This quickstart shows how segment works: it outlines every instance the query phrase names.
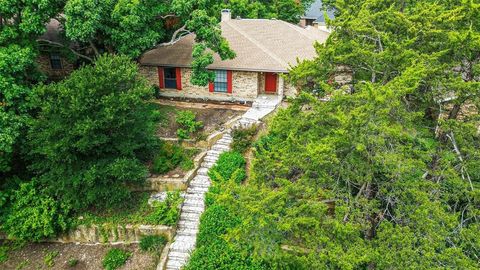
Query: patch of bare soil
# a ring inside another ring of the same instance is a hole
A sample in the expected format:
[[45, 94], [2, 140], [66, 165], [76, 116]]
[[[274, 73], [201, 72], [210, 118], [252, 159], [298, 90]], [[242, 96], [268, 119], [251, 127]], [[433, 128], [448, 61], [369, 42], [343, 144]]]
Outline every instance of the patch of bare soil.
[[243, 111], [224, 109], [217, 109], [219, 108], [211, 109], [187, 108], [179, 108], [170, 110], [166, 110], [162, 111], [166, 114], [165, 120], [161, 122], [157, 131], [157, 135], [161, 137], [173, 138], [177, 136], [176, 131], [179, 127], [175, 120], [176, 116], [176, 112], [179, 110], [189, 110], [196, 113], [196, 121], [202, 121], [204, 125], [203, 129], [200, 132], [208, 136], [210, 134], [215, 130], [219, 130], [221, 126], [230, 120], [234, 118], [243, 114]]
[[[141, 251], [137, 244], [123, 245], [88, 245], [76, 244], [46, 243], [28, 244], [20, 249], [14, 250], [9, 252], [8, 260], [0, 264], [0, 269], [11, 270], [19, 269], [30, 270], [37, 270], [42, 269], [56, 270], [65, 269], [78, 270], [103, 269], [102, 265], [102, 261], [108, 250], [112, 247], [120, 248], [132, 252], [132, 256], [128, 260], [124, 266], [118, 269], [127, 270], [156, 269], [157, 260], [153, 254]], [[48, 253], [57, 253], [59, 254], [53, 258], [54, 265], [50, 267], [45, 263], [45, 258]], [[78, 260], [78, 263], [72, 267], [68, 265], [69, 260], [73, 259]]]

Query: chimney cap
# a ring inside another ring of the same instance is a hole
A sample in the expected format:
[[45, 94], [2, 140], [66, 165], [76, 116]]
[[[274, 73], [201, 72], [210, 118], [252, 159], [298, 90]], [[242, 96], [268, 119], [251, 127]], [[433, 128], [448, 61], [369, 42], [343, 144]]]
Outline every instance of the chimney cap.
[[230, 9], [222, 9], [221, 12], [221, 21], [223, 22], [230, 21], [231, 19], [231, 14]]

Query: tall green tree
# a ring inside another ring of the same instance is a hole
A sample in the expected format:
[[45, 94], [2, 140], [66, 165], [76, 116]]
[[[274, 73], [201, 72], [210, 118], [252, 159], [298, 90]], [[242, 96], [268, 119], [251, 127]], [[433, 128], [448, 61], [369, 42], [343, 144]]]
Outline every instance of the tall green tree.
[[[480, 32], [478, 16], [480, 9], [479, 1], [428, 1], [332, 0], [324, 2], [337, 13], [335, 20], [328, 22], [333, 31], [326, 43], [316, 46], [318, 55], [314, 60], [302, 62], [291, 70], [288, 80], [298, 86], [303, 92], [288, 108], [279, 112], [269, 124], [269, 132], [255, 144], [250, 178], [246, 187], [229, 187], [222, 191], [215, 203], [232, 211], [231, 215], [242, 221], [221, 235], [231, 247], [269, 269], [477, 269], [480, 265], [478, 254], [480, 246], [474, 235], [480, 226], [479, 128]], [[349, 72], [353, 80], [340, 84], [334, 80], [340, 71]]]
[[14, 165], [20, 163], [19, 156], [20, 140], [24, 134], [27, 120], [29, 116], [26, 98], [30, 92], [31, 86], [38, 81], [39, 77], [35, 62], [38, 52], [36, 44], [36, 37], [44, 32], [46, 23], [60, 12], [63, 1], [54, 0], [42, 1], [25, 1], [9, 0], [0, 2], [0, 177], [3, 181], [7, 176], [7, 172], [11, 172]]
[[93, 204], [100, 206], [114, 206], [129, 196], [127, 186], [141, 183], [145, 180], [147, 172], [142, 162], [151, 157], [158, 142], [155, 136], [155, 115], [149, 103], [154, 91], [138, 73], [138, 67], [125, 56], [112, 56], [106, 55], [99, 58], [93, 66], [86, 66], [74, 72], [68, 78], [61, 82], [36, 87], [32, 103], [39, 111], [32, 124], [28, 137], [32, 163], [31, 168], [37, 177], [40, 186], [54, 197], [69, 204], [75, 209], [85, 208]]

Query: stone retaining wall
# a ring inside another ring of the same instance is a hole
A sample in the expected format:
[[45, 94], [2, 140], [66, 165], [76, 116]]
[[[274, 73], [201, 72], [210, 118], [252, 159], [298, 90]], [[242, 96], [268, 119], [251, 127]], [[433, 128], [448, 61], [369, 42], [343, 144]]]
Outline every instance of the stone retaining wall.
[[106, 224], [102, 225], [92, 225], [90, 226], [82, 225], [58, 238], [48, 242], [75, 243], [100, 244], [101, 243], [139, 243], [142, 236], [151, 235], [165, 235], [170, 241], [174, 235], [175, 229], [174, 227], [159, 225], [111, 225]]

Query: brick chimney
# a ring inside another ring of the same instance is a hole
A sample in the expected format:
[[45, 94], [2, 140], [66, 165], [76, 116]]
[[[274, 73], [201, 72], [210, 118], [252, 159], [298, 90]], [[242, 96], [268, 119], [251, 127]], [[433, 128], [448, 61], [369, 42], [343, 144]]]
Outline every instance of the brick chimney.
[[231, 11], [228, 9], [222, 9], [221, 12], [221, 21], [224, 22], [231, 20]]

